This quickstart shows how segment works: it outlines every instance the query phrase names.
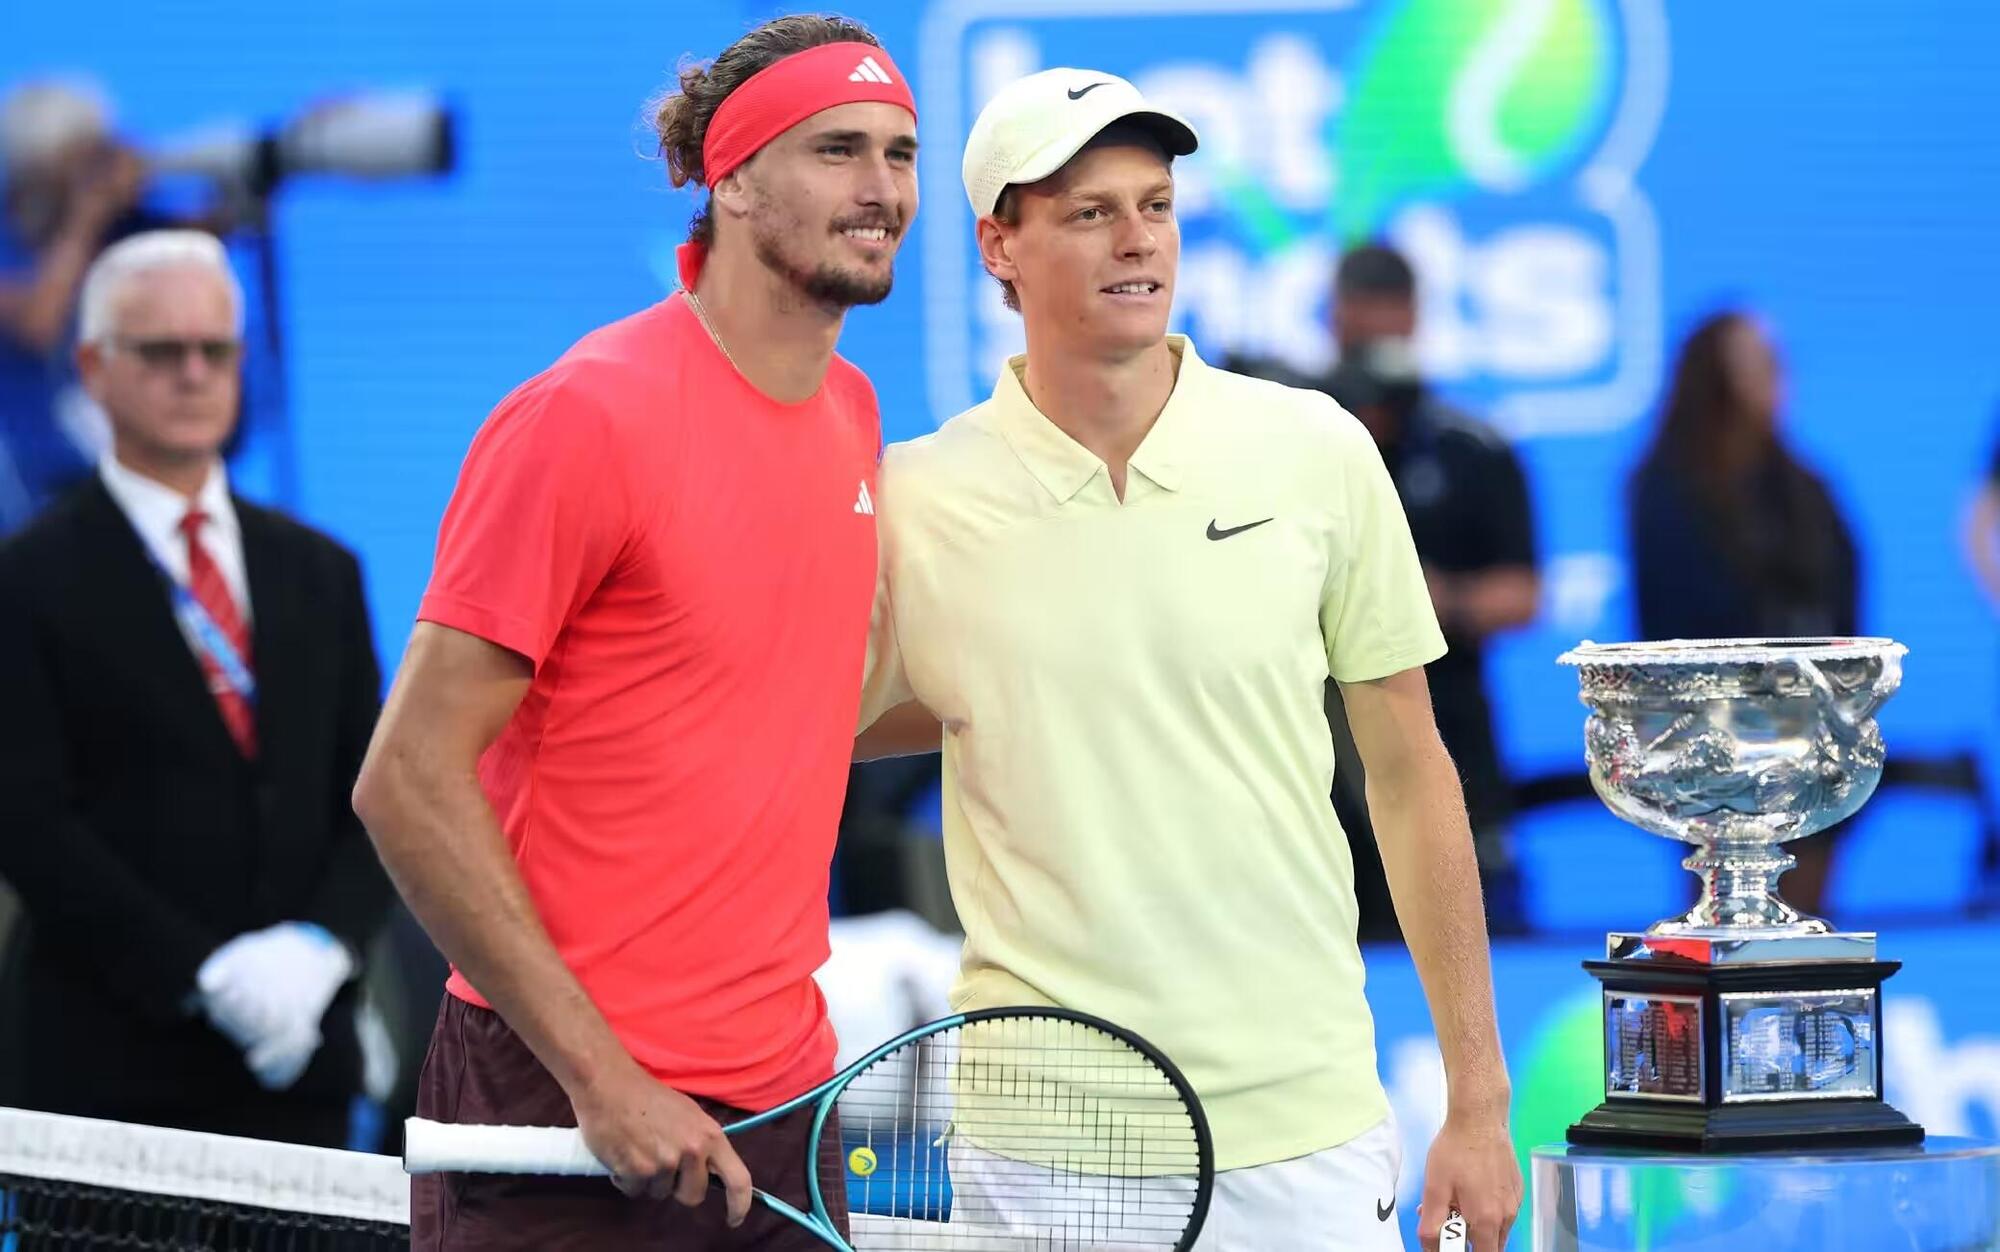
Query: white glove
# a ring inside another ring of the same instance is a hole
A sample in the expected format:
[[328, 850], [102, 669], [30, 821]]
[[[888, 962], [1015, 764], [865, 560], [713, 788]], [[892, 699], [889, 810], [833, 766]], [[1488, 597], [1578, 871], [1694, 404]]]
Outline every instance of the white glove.
[[317, 1025], [301, 1029], [290, 1027], [283, 1033], [265, 1037], [251, 1046], [245, 1054], [246, 1063], [262, 1087], [273, 1091], [284, 1090], [296, 1082], [310, 1063], [323, 1039]]
[[321, 926], [289, 922], [234, 937], [211, 954], [196, 974], [203, 1010], [217, 1029], [245, 1051], [247, 1063], [265, 1087], [280, 1090], [297, 1080], [322, 1040], [318, 1027], [329, 1003], [356, 970], [349, 952]]

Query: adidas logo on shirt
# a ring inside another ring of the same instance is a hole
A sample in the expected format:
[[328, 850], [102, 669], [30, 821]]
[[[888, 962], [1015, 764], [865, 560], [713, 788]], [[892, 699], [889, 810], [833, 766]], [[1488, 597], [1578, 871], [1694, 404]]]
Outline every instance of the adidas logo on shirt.
[[856, 514], [875, 515], [871, 494], [865, 482], [860, 485], [858, 497], [853, 510]]
[[871, 55], [865, 56], [849, 76], [849, 81], [858, 82], [872, 82], [886, 84], [893, 83], [893, 79]]

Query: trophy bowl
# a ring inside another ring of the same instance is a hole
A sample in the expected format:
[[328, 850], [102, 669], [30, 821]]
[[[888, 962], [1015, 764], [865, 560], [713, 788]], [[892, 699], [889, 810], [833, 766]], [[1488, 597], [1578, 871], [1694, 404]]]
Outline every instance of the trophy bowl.
[[1586, 757], [1594, 789], [1615, 814], [1646, 830], [1696, 845], [1683, 864], [1703, 880], [1702, 896], [1686, 915], [1652, 925], [1648, 935], [1721, 936], [1827, 934], [1827, 922], [1800, 913], [1775, 894], [1775, 879], [1796, 862], [1779, 845], [1824, 829], [1858, 811], [1879, 782], [1886, 752], [1874, 715], [1900, 684], [1904, 646], [1881, 638], [1692, 640], [1580, 645], [1558, 659], [1579, 669], [1580, 699], [1587, 706]]

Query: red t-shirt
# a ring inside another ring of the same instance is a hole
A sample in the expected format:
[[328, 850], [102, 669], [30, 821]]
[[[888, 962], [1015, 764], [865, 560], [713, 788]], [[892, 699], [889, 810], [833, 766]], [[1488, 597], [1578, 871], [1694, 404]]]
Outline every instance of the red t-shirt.
[[[799, 405], [779, 404], [756, 390], [728, 364], [679, 295], [590, 335], [500, 403], [473, 441], [441, 528], [435, 569], [418, 618], [484, 637], [534, 662], [532, 688], [480, 764], [480, 778], [554, 945], [635, 1059], [669, 1086], [756, 1110], [828, 1078], [836, 1045], [813, 973], [828, 957], [828, 873], [853, 743], [876, 564], [872, 483], [881, 440], [875, 394], [862, 372], [836, 356], [818, 394]], [[455, 970], [447, 989], [477, 1005], [481, 996]]]

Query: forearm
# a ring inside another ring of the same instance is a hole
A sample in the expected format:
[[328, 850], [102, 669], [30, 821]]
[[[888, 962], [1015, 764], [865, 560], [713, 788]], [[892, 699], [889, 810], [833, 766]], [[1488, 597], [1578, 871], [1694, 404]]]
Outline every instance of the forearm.
[[42, 254], [33, 279], [0, 302], [0, 324], [10, 336], [35, 353], [45, 353], [54, 349], [60, 341], [71, 316], [82, 277], [94, 255], [96, 243], [95, 233], [72, 227], [58, 236]]
[[1497, 1031], [1485, 921], [1471, 834], [1456, 773], [1441, 744], [1433, 742], [1393, 769], [1369, 767], [1367, 789], [1369, 808], [1398, 919], [1427, 996], [1444, 1063], [1452, 1113], [1505, 1115], [1510, 1091]]
[[617, 1067], [631, 1064], [630, 1057], [553, 945], [508, 849], [505, 838], [470, 768], [452, 768], [407, 745], [385, 744], [372, 755], [355, 790], [355, 805], [395, 886], [441, 952], [506, 1021], [572, 1096]]

